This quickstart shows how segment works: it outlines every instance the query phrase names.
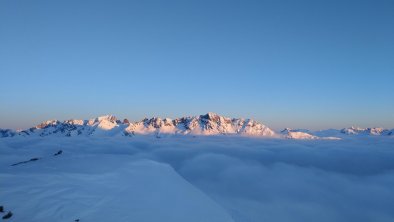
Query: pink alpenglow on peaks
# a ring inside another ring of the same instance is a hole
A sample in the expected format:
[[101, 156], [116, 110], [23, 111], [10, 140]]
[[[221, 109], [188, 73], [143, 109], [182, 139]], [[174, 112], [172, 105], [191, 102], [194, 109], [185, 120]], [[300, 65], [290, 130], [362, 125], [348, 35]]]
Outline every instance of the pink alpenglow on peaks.
[[261, 123], [252, 119], [236, 118], [231, 118], [222, 116], [215, 113], [210, 112], [203, 115], [182, 117], [173, 119], [156, 117], [150, 118], [146, 118], [140, 121], [133, 122], [126, 119], [122, 121], [117, 119], [114, 115], [106, 115], [86, 120], [78, 120], [72, 119], [61, 122], [57, 120], [49, 120], [29, 129], [16, 131], [7, 129], [0, 129], [0, 137], [29, 136], [38, 136], [42, 137], [49, 136], [64, 136], [68, 137], [83, 136], [89, 136], [106, 137], [110, 136], [131, 137], [141, 135], [153, 135], [157, 137], [175, 135], [196, 135], [205, 136], [228, 135], [254, 137], [279, 139], [326, 140], [335, 140], [357, 136], [387, 136], [394, 137], [394, 130], [390, 130], [381, 128], [359, 128], [355, 127], [345, 128], [341, 130], [332, 129], [319, 131], [312, 131], [305, 129], [291, 129], [287, 128], [278, 133]]
[[150, 119], [146, 118], [140, 121], [132, 122], [127, 119], [121, 121], [112, 115], [108, 115], [102, 116], [88, 120], [67, 120], [63, 122], [52, 120], [44, 122], [35, 127], [17, 132], [10, 131], [4, 132], [4, 136], [47, 136], [51, 135], [64, 136], [78, 136], [82, 135], [89, 136], [124, 136], [147, 135], [151, 134], [156, 135], [235, 135], [265, 137], [275, 137], [276, 133], [271, 129], [263, 124], [250, 119], [236, 118], [230, 118], [221, 116], [211, 112], [204, 115], [183, 117], [175, 119], [154, 117]]

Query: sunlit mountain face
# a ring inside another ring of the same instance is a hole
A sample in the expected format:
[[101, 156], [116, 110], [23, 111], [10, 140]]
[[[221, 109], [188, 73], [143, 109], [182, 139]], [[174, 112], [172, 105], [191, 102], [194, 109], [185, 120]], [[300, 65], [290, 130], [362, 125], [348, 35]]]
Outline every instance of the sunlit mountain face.
[[113, 115], [102, 116], [88, 120], [68, 120], [64, 121], [52, 120], [45, 121], [34, 127], [24, 130], [15, 131], [8, 129], [0, 129], [0, 137], [29, 136], [38, 136], [42, 137], [51, 136], [60, 136], [70, 137], [81, 136], [106, 137], [110, 136], [114, 137], [125, 136], [131, 137], [141, 135], [152, 135], [158, 137], [176, 135], [196, 135], [206, 136], [221, 135], [246, 136], [268, 138], [307, 139], [305, 140], [324, 139], [328, 139], [335, 140], [345, 138], [369, 136], [393, 136], [394, 130], [379, 128], [365, 128], [351, 127], [338, 130], [333, 129], [327, 130], [314, 131], [306, 129], [293, 129], [287, 128], [279, 132], [276, 132], [265, 125], [252, 119], [238, 118], [229, 118], [211, 112], [203, 115], [183, 117], [174, 119], [154, 117], [135, 122], [131, 122], [127, 119], [119, 120]]

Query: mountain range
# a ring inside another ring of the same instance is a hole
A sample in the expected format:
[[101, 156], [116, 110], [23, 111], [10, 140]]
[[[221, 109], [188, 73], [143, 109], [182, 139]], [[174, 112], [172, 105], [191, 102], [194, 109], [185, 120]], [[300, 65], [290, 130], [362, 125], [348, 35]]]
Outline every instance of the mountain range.
[[296, 139], [340, 139], [349, 136], [394, 136], [394, 129], [390, 130], [381, 128], [363, 128], [351, 127], [338, 130], [334, 129], [318, 131], [312, 131], [304, 129], [292, 129], [286, 128], [280, 132], [276, 132], [263, 124], [251, 119], [224, 117], [211, 112], [204, 115], [184, 117], [173, 119], [156, 117], [135, 122], [131, 122], [127, 119], [121, 120], [112, 115], [108, 115], [102, 116], [88, 120], [77, 120], [73, 119], [64, 121], [52, 120], [48, 120], [28, 129], [22, 130], [0, 129], [0, 137], [17, 137], [38, 136], [42, 137], [51, 136], [63, 136], [67, 137], [84, 136], [124, 136], [131, 137], [139, 135], [153, 135], [159, 138], [165, 135], [235, 135], [259, 137]]

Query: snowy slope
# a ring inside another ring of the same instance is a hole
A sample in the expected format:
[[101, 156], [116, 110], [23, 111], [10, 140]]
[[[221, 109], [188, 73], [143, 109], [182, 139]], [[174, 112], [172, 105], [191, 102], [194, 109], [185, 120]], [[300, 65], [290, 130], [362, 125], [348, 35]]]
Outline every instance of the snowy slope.
[[[12, 158], [0, 158], [1, 169], [0, 174], [0, 188], [1, 203], [7, 210], [11, 210], [15, 214], [7, 221], [22, 222], [28, 221], [33, 222], [71, 222], [76, 220], [101, 222], [116, 221], [128, 221], [151, 222], [163, 221], [216, 222], [231, 222], [231, 218], [224, 209], [207, 196], [177, 174], [170, 166], [150, 160], [132, 160], [129, 156], [104, 154], [85, 154], [81, 151], [75, 155], [67, 150], [62, 154], [58, 156], [47, 155], [36, 161], [10, 167], [10, 159], [23, 159], [23, 155], [15, 156], [8, 156]], [[30, 158], [25, 152], [26, 158]]]

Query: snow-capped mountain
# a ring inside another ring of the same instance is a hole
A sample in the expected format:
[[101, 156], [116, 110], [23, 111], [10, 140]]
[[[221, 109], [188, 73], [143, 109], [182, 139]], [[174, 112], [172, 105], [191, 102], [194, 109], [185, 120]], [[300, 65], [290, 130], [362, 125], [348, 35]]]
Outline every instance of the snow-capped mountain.
[[285, 138], [290, 139], [297, 139], [310, 140], [323, 139], [336, 140], [340, 139], [339, 137], [327, 136], [317, 136], [312, 134], [309, 130], [303, 129], [295, 129], [285, 128], [285, 129], [281, 131], [281, 133]]
[[274, 136], [275, 132], [269, 128], [262, 124], [250, 119], [239, 119], [233, 118], [233, 119], [220, 116], [214, 113], [206, 113], [208, 114], [192, 117], [184, 117], [173, 120], [167, 118], [165, 119], [157, 118], [145, 119], [139, 122], [129, 124], [125, 131], [132, 134], [146, 134], [150, 133], [167, 134], [182, 134], [205, 135], [220, 135], [236, 134], [241, 135], [264, 136]]
[[0, 129], [0, 138], [3, 137], [11, 137], [15, 136], [16, 133], [12, 130], [8, 129]]
[[36, 126], [26, 130], [16, 131], [15, 135], [25, 136], [36, 135], [44, 137], [44, 136], [55, 135], [67, 136], [90, 135], [114, 135], [119, 132], [126, 128], [115, 116], [107, 115], [88, 120], [68, 120], [61, 122], [57, 120], [51, 120], [45, 121]]
[[[353, 127], [353, 126], [348, 128], [344, 128], [340, 130], [336, 129], [331, 129], [316, 131], [309, 131], [301, 130], [303, 131], [295, 130], [290, 130], [294, 132], [296, 132], [295, 131], [307, 133], [320, 138], [334, 137], [339, 138], [357, 137], [364, 136], [369, 136], [373, 137], [378, 136], [393, 136], [394, 138], [394, 129], [390, 130], [382, 128], [367, 128]], [[282, 134], [286, 134], [286, 128], [282, 133]]]
[[365, 128], [353, 127], [353, 126], [351, 127], [342, 129], [341, 132], [341, 133], [349, 135], [373, 135], [377, 136], [380, 135], [392, 135], [392, 131], [382, 128]]
[[292, 139], [319, 139], [319, 137], [312, 135], [306, 130], [294, 130], [289, 128], [285, 128], [285, 129], [281, 131], [281, 133], [285, 138]]
[[168, 118], [162, 119], [157, 117], [148, 119], [147, 118], [137, 122], [131, 122], [126, 119], [122, 121], [118, 120], [114, 115], [108, 115], [99, 117], [88, 120], [68, 120], [61, 122], [57, 120], [49, 120], [29, 129], [15, 132], [11, 130], [0, 130], [0, 137], [25, 136], [37, 135], [42, 137], [51, 135], [66, 136], [77, 136], [81, 135], [90, 136], [114, 136], [116, 135], [127, 136], [153, 134], [159, 136], [165, 134], [216, 135], [232, 135], [261, 136], [270, 137], [275, 136], [275, 132], [266, 126], [251, 119], [235, 118], [227, 118], [214, 113], [206, 113], [208, 114], [198, 116], [177, 118], [173, 120]]
[[119, 120], [113, 115], [107, 115], [87, 120], [79, 120], [73, 119], [64, 121], [52, 120], [45, 121], [34, 127], [24, 130], [15, 131], [8, 129], [0, 129], [0, 138], [4, 137], [25, 136], [38, 136], [42, 137], [49, 136], [64, 136], [68, 137], [83, 136], [118, 136], [153, 135], [160, 137], [164, 135], [237, 135], [278, 138], [297, 139], [311, 140], [318, 139], [337, 139], [355, 136], [390, 136], [394, 137], [394, 130], [389, 130], [381, 128], [361, 128], [355, 127], [345, 128], [341, 130], [333, 129], [318, 131], [312, 131], [305, 129], [293, 129], [287, 128], [278, 133], [276, 133], [271, 129], [263, 124], [251, 119], [235, 118], [230, 118], [221, 116], [215, 113], [208, 113], [204, 115], [184, 117], [174, 119], [153, 117], [155, 118], [146, 118], [140, 121], [135, 122], [131, 122], [127, 119]]

